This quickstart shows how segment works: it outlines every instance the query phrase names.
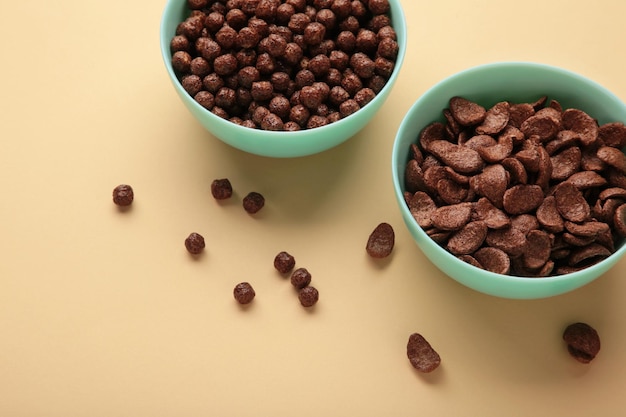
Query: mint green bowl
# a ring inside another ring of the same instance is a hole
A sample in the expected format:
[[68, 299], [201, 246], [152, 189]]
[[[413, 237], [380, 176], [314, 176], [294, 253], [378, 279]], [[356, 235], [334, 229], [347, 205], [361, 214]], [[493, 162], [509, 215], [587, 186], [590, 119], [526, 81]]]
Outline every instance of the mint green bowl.
[[427, 91], [414, 103], [405, 116], [398, 130], [392, 150], [392, 173], [396, 199], [406, 226], [424, 255], [445, 274], [462, 284], [477, 291], [494, 296], [515, 299], [533, 299], [544, 298], [566, 293], [592, 282], [614, 266], [626, 251], [626, 245], [622, 244], [611, 256], [599, 263], [581, 271], [564, 275], [542, 278], [531, 278], [496, 274], [473, 266], [460, 260], [433, 241], [415, 221], [406, 205], [403, 195], [404, 189], [404, 170], [409, 158], [410, 144], [415, 143], [420, 131], [432, 121], [443, 121], [442, 110], [448, 107], [448, 100], [454, 96], [461, 96], [477, 102], [487, 107], [503, 100], [515, 102], [532, 102], [545, 95], [560, 102], [564, 108], [579, 108], [598, 120], [600, 124], [611, 122], [626, 122], [626, 105], [617, 97], [599, 84], [567, 70], [540, 64], [520, 62], [505, 62], [484, 65], [468, 69], [442, 80]]
[[203, 127], [220, 140], [238, 149], [257, 155], [282, 158], [312, 155], [332, 148], [351, 138], [367, 125], [387, 99], [397, 79], [404, 60], [407, 40], [405, 16], [399, 0], [390, 0], [392, 25], [396, 31], [399, 50], [394, 70], [386, 85], [371, 102], [355, 113], [341, 120], [326, 126], [293, 132], [277, 132], [243, 127], [219, 117], [199, 105], [182, 87], [175, 74], [171, 64], [170, 42], [175, 33], [177, 25], [187, 17], [189, 12], [186, 0], [168, 0], [162, 15], [160, 30], [160, 45], [162, 57], [169, 77], [182, 102]]

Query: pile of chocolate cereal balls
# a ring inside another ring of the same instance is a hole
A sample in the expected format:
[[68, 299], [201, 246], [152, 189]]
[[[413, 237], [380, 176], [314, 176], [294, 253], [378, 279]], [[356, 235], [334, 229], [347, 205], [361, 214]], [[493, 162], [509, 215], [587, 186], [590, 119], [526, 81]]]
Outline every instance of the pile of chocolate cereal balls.
[[399, 48], [395, 31], [391, 24], [389, 0], [187, 0], [190, 13], [178, 26], [170, 44], [172, 66], [185, 91], [206, 109], [223, 118], [246, 127], [277, 131], [293, 131], [323, 126], [353, 114], [372, 100], [382, 89], [393, 72]]

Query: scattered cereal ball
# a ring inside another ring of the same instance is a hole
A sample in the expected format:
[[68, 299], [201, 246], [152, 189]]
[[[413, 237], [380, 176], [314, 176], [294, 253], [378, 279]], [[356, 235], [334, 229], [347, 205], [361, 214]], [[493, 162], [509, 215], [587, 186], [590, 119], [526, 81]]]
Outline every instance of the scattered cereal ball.
[[582, 363], [590, 363], [596, 356], [600, 349], [600, 340], [597, 331], [586, 323], [579, 323], [581, 322], [568, 325], [563, 334], [563, 338], [567, 344], [568, 351], [573, 358]]
[[211, 192], [214, 198], [218, 200], [222, 200], [227, 199], [231, 197], [233, 192], [232, 186], [230, 182], [226, 177], [222, 179], [216, 179], [212, 182], [211, 187]]
[[235, 300], [241, 304], [248, 304], [254, 300], [256, 294], [252, 286], [247, 282], [243, 282], [236, 285], [233, 292]]
[[317, 289], [311, 286], [307, 286], [299, 290], [298, 295], [299, 300], [302, 306], [307, 307], [311, 307], [317, 303], [319, 298], [319, 294]]
[[371, 257], [378, 258], [384, 258], [390, 255], [393, 249], [395, 240], [395, 234], [392, 226], [387, 223], [380, 223], [370, 235], [366, 245], [366, 251]]
[[434, 371], [441, 364], [441, 359], [439, 355], [422, 335], [415, 333], [410, 335], [407, 345], [407, 356], [412, 366], [420, 372], [427, 373]]
[[205, 247], [205, 241], [202, 235], [197, 233], [193, 232], [185, 239], [185, 246], [188, 252], [192, 254], [196, 255], [202, 252]]
[[274, 261], [274, 265], [275, 269], [281, 273], [285, 274], [289, 272], [294, 268], [295, 264], [295, 258], [287, 252], [283, 251], [276, 255]]
[[113, 201], [116, 205], [121, 206], [127, 206], [131, 205], [134, 199], [134, 192], [131, 186], [125, 184], [121, 184], [114, 188], [113, 193]]
[[291, 278], [291, 283], [296, 289], [301, 289], [309, 285], [311, 281], [311, 275], [306, 268], [298, 268], [292, 273]]
[[262, 209], [265, 203], [265, 198], [259, 193], [255, 192], [251, 192], [243, 198], [243, 206], [246, 212], [250, 214], [256, 213]]

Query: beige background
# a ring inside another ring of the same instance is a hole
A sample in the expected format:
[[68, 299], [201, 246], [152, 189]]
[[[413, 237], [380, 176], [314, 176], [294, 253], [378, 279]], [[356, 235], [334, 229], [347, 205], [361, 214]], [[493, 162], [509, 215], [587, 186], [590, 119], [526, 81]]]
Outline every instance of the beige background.
[[[164, 1], [105, 1], [52, 0], [3, 2], [0, 6], [0, 50], [3, 54], [0, 81], [0, 415], [10, 417], [243, 416], [617, 416], [626, 413], [626, 318], [624, 261], [598, 281], [569, 294], [539, 301], [514, 301], [478, 294], [440, 274], [416, 248], [401, 220], [391, 189], [390, 155], [395, 132], [409, 105], [437, 81], [467, 67], [502, 60], [528, 60], [560, 66], [594, 79], [626, 101], [626, 60], [624, 53], [626, 2], [601, 0], [574, 7], [573, 1], [403, 1], [409, 28], [409, 51], [394, 93], [367, 129], [341, 146], [317, 156], [281, 161], [253, 156], [228, 147], [206, 133], [184, 109], [167, 78], [159, 53], [158, 32]], [[302, 309], [290, 284], [272, 269], [273, 256], [281, 250], [292, 252], [300, 266], [310, 269], [321, 299], [314, 311]], [[565, 324], [580, 320], [594, 325], [602, 337], [602, 351], [589, 367], [570, 359], [560, 336]], [[412, 332], [421, 332], [442, 355], [442, 367], [426, 377], [413, 371], [406, 357], [406, 342]], [[382, 220], [394, 225], [397, 245], [391, 258], [379, 263], [368, 258], [363, 247], [371, 230]], [[133, 185], [137, 198], [131, 211], [119, 212], [111, 201], [111, 189], [120, 182]], [[217, 204], [208, 191], [212, 178], [231, 179], [237, 195], [229, 203]], [[258, 295], [251, 307], [241, 309], [232, 298], [232, 287], [244, 279], [253, 283]], [[244, 213], [240, 198], [252, 190], [265, 194], [268, 204], [256, 218]], [[194, 230], [207, 239], [206, 254], [196, 261], [186, 254], [183, 239]]]

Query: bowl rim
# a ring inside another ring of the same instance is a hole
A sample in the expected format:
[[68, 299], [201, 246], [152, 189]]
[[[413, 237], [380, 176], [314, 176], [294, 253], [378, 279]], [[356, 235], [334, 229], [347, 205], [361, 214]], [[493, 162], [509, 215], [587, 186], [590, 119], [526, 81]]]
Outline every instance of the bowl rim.
[[[361, 117], [369, 119], [368, 112], [361, 112], [361, 110], [369, 108], [373, 110], [383, 105], [390, 93], [402, 69], [406, 55], [408, 38], [406, 17], [400, 0], [390, 0], [393, 25], [396, 32], [399, 46], [394, 68], [383, 89], [365, 106], [355, 113], [330, 124], [310, 129], [304, 129], [297, 131], [270, 131], [245, 127], [220, 117], [195, 102], [182, 87], [172, 67], [170, 47], [171, 35], [167, 30], [168, 22], [172, 15], [178, 13], [180, 8], [187, 8], [185, 0], [167, 0], [161, 16], [159, 31], [161, 56], [168, 75], [176, 91], [179, 95], [188, 95], [188, 100], [184, 103], [195, 113], [201, 114], [208, 119], [206, 123], [214, 124], [220, 129], [228, 129], [233, 136], [250, 134], [251, 130], [255, 132], [255, 140], [264, 141], [274, 141], [276, 145], [287, 145], [308, 140], [315, 141], [322, 135], [331, 137], [339, 130], [350, 130], [350, 126], [358, 122]], [[358, 132], [356, 131], [343, 140], [348, 139]], [[362, 128], [368, 123], [364, 123], [358, 130]]]
[[[410, 233], [417, 233], [421, 239], [427, 240], [435, 252], [444, 258], [442, 262], [451, 262], [457, 266], [466, 268], [473, 273], [494, 282], [509, 283], [536, 289], [544, 286], [573, 281], [579, 281], [577, 286], [550, 295], [557, 295], [574, 289], [587, 284], [607, 272], [626, 252], [626, 240], [610, 255], [601, 261], [582, 270], [571, 272], [566, 274], [544, 277], [529, 277], [499, 274], [476, 267], [461, 260], [433, 241], [417, 223], [411, 214], [402, 194], [404, 190], [404, 180], [399, 165], [401, 160], [408, 159], [409, 151], [400, 146], [401, 140], [407, 128], [409, 118], [447, 83], [487, 70], [496, 70], [518, 68], [537, 71], [546, 71], [569, 77], [598, 91], [607, 97], [620, 104], [626, 115], [626, 104], [613, 93], [599, 83], [570, 70], [548, 64], [525, 61], [503, 61], [483, 64], [467, 68], [442, 79], [426, 90], [410, 107], [403, 118], [394, 139], [391, 159], [394, 193], [403, 218]], [[503, 296], [496, 291], [492, 292], [477, 290], [491, 295]], [[548, 296], [519, 297], [522, 298], [543, 298]], [[518, 298], [506, 295], [505, 298]], [[424, 251], [418, 242], [419, 249]], [[464, 285], [470, 286], [461, 280]]]

